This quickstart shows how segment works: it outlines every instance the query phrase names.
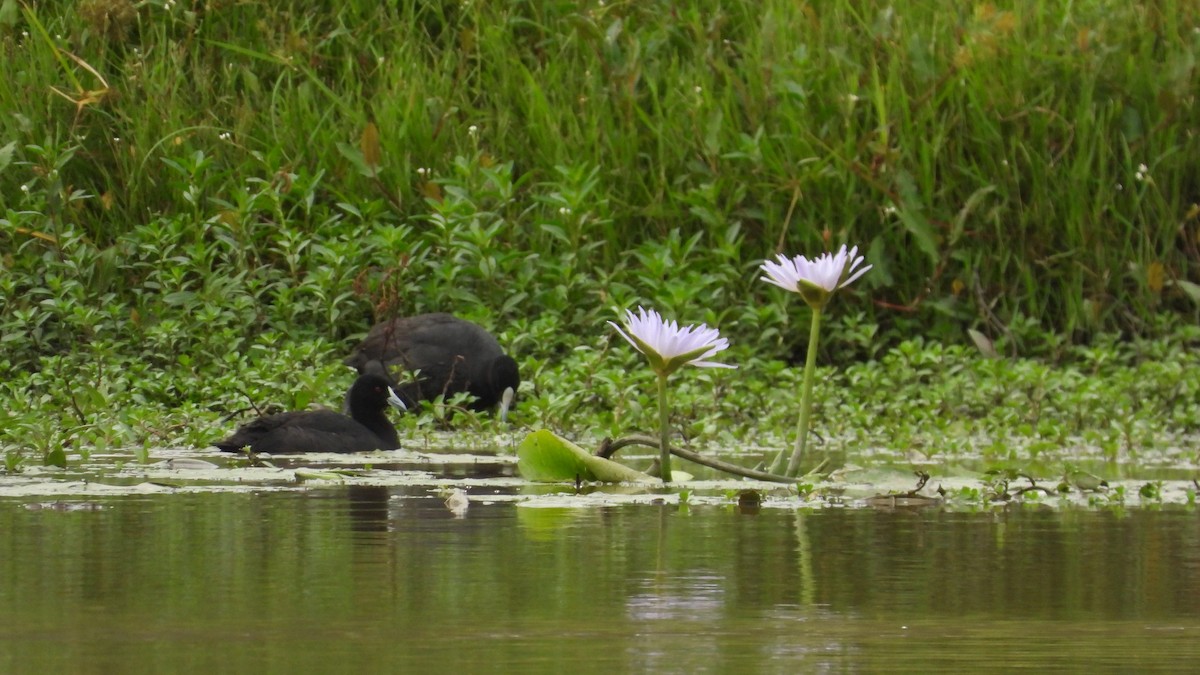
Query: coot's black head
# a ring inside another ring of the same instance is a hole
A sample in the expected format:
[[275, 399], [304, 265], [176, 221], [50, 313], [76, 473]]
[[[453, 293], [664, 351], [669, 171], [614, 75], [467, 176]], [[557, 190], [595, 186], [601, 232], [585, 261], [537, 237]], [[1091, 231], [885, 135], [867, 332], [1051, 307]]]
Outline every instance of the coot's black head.
[[396, 393], [389, 378], [378, 372], [366, 372], [357, 378], [348, 392], [346, 404], [351, 417], [358, 418], [364, 415], [376, 415], [389, 405], [405, 411], [406, 406]]

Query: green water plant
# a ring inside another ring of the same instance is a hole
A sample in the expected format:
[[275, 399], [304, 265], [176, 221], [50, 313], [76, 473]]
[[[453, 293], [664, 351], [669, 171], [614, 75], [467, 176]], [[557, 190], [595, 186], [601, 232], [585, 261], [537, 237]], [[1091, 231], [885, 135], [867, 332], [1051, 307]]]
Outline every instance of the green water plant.
[[658, 393], [660, 448], [660, 476], [665, 483], [671, 481], [669, 436], [670, 438], [666, 383], [669, 375], [682, 366], [688, 364], [704, 367], [737, 368], [731, 365], [706, 360], [728, 347], [728, 340], [720, 337], [719, 331], [704, 324], [680, 327], [675, 321], [667, 321], [655, 310], [647, 310], [639, 306], [637, 312], [626, 310], [624, 323], [626, 329], [611, 321], [607, 322], [623, 337], [640, 352], [645, 355], [658, 378]]
[[652, 477], [608, 459], [590, 454], [574, 443], [544, 428], [528, 434], [517, 449], [519, 474], [524, 478], [531, 481], [552, 482], [575, 480], [581, 481], [627, 482], [634, 483], [654, 481]]
[[[872, 264], [861, 267], [865, 257], [858, 255], [858, 246], [848, 249], [844, 244], [835, 254], [826, 253], [811, 260], [801, 255], [790, 258], [782, 254], [777, 256], [777, 261], [764, 261], [759, 268], [765, 273], [762, 280], [800, 295], [812, 310], [811, 324], [802, 389], [802, 398], [795, 444], [790, 459], [787, 463], [785, 475], [795, 476], [805, 450], [809, 426], [816, 357], [822, 312], [836, 291], [851, 284], [872, 268]], [[783, 473], [785, 452], [781, 450], [773, 464], [773, 473]]]

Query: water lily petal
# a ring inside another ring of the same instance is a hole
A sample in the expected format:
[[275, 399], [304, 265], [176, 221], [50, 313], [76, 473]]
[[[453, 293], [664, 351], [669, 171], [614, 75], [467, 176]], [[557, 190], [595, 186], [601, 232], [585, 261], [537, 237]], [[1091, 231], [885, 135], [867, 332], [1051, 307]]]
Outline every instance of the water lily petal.
[[834, 253], [825, 253], [811, 260], [800, 254], [791, 258], [781, 254], [777, 254], [777, 261], [766, 260], [759, 267], [766, 274], [760, 279], [789, 291], [801, 294], [810, 305], [822, 306], [836, 290], [848, 286], [874, 266], [868, 265], [859, 269], [865, 258], [858, 255], [858, 246], [848, 249], [844, 244]]
[[657, 311], [645, 309], [639, 306], [636, 313], [630, 309], [625, 312], [624, 329], [613, 321], [608, 322], [640, 352], [647, 356], [653, 368], [657, 371], [669, 373], [686, 364], [708, 367], [737, 367], [706, 360], [728, 347], [728, 340], [720, 337], [719, 331], [704, 324], [680, 327], [676, 321], [665, 321]]

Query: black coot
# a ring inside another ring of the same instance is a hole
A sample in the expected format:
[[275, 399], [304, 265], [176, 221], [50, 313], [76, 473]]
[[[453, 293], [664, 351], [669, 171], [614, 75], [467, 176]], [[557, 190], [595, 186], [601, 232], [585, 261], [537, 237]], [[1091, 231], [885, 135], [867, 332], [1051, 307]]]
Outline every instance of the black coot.
[[440, 395], [449, 397], [460, 392], [468, 392], [476, 398], [470, 408], [483, 411], [500, 403], [500, 416], [504, 417], [519, 386], [520, 380], [516, 362], [506, 354], [493, 336], [480, 326], [445, 313], [433, 313], [395, 319], [375, 325], [355, 351], [345, 362], [363, 374], [371, 361], [381, 361], [388, 365], [420, 373], [415, 381], [396, 387], [405, 404], [415, 405], [423, 400], [431, 400]]
[[213, 445], [224, 451], [237, 452], [247, 446], [256, 453], [338, 452], [343, 453], [399, 448], [399, 439], [395, 428], [385, 415], [385, 408], [389, 405], [403, 409], [404, 404], [391, 387], [388, 379], [376, 373], [367, 373], [358, 377], [346, 395], [350, 416], [328, 410], [286, 412], [260, 417], [243, 425], [230, 437]]

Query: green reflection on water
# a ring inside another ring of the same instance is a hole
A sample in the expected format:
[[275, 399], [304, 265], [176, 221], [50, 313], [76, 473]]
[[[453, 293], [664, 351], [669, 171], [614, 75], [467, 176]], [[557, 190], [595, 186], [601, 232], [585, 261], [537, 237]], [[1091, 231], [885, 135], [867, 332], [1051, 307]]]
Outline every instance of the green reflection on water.
[[426, 489], [357, 487], [306, 492], [172, 495], [114, 498], [91, 503], [0, 501], [0, 672], [160, 672], [203, 669], [223, 672], [457, 670], [716, 672], [750, 668], [760, 672], [983, 669], [1018, 666], [1133, 669], [1191, 667], [1200, 655], [1200, 520], [1185, 510], [1107, 512], [1027, 509], [989, 513], [765, 510], [749, 516], [734, 508], [634, 506], [584, 509], [540, 509], [476, 503], [458, 520]]

